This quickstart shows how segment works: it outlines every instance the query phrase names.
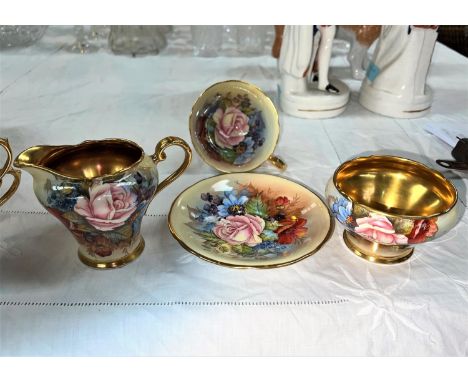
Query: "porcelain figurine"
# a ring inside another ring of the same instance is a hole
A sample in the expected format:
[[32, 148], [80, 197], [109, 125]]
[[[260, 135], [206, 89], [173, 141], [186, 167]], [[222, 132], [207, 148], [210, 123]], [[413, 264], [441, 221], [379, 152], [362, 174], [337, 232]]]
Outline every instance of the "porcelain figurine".
[[365, 74], [369, 63], [368, 52], [369, 48], [379, 36], [381, 31], [381, 25], [340, 25], [337, 29], [337, 37], [346, 40], [350, 42], [350, 49], [347, 58], [350, 65], [351, 74], [354, 79], [361, 80], [365, 78]]
[[431, 107], [433, 97], [431, 90], [426, 84], [426, 80], [437, 36], [437, 26], [384, 26], [373, 58], [367, 70], [366, 77], [361, 86], [359, 102], [365, 107], [373, 112], [387, 116], [399, 118], [413, 118], [420, 117], [428, 113]]
[[337, 116], [344, 111], [349, 99], [349, 89], [344, 83], [336, 79], [329, 79], [329, 68], [332, 49], [332, 45], [336, 30], [335, 26], [289, 26], [285, 26], [278, 64], [281, 77], [280, 90], [280, 103], [284, 112], [291, 115], [304, 118], [325, 118]]
[[[369, 61], [367, 54], [369, 48], [379, 36], [381, 31], [381, 25], [341, 25], [336, 27], [336, 34], [337, 38], [345, 40], [350, 43], [350, 50], [347, 56], [347, 59], [350, 65], [351, 74], [354, 79], [361, 80], [364, 78]], [[275, 25], [275, 37], [272, 48], [272, 57], [279, 58], [283, 37], [284, 25]]]
[[282, 44], [284, 29], [285, 25], [274, 25], [275, 36], [274, 41], [272, 47], [272, 56], [275, 58], [279, 58]]
[[[79, 244], [78, 254], [81, 261], [87, 265], [96, 268], [113, 268], [122, 266], [137, 258], [142, 253], [145, 244], [140, 232], [141, 222], [150, 203], [159, 192], [176, 178], [182, 174], [191, 161], [191, 149], [182, 139], [174, 137], [166, 137], [157, 144], [155, 152], [152, 156], [146, 155], [140, 146], [130, 141], [122, 139], [110, 139], [95, 141], [86, 141], [77, 145], [51, 146], [36, 146], [23, 151], [14, 162], [15, 166], [23, 169], [32, 175], [34, 192], [39, 201], [47, 210], [67, 227]], [[162, 182], [158, 181], [157, 164], [166, 158], [165, 149], [173, 144], [181, 147], [185, 153], [185, 158], [181, 166]]]

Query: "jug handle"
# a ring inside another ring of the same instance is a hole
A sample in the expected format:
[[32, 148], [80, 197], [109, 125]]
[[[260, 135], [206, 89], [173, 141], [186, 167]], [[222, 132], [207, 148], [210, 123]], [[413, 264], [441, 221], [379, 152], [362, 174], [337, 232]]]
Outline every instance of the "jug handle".
[[13, 161], [13, 157], [11, 148], [7, 139], [0, 138], [0, 146], [6, 150], [7, 156], [6, 162], [0, 170], [0, 187], [1, 189], [3, 177], [7, 174], [13, 176], [13, 182], [9, 188], [4, 194], [0, 196], [0, 206], [6, 203], [7, 200], [14, 194], [17, 189], [19, 185], [21, 176], [21, 172], [11, 167]]
[[190, 148], [188, 144], [182, 139], [177, 137], [170, 136], [165, 138], [164, 138], [156, 144], [155, 153], [151, 157], [153, 161], [156, 165], [166, 159], [166, 153], [163, 151], [167, 148], [171, 146], [177, 146], [181, 147], [184, 151], [185, 155], [183, 162], [178, 169], [161, 182], [158, 185], [153, 195], [154, 198], [158, 193], [182, 174], [189, 165], [191, 161], [192, 153]]

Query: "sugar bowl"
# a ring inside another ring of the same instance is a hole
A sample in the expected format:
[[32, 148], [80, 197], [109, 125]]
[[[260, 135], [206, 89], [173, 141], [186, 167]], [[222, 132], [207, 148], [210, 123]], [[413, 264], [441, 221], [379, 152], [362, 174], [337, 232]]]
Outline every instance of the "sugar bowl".
[[343, 235], [345, 244], [357, 255], [372, 262], [389, 264], [401, 262], [408, 259], [413, 253], [415, 245], [435, 239], [447, 232], [457, 223], [458, 215], [455, 207], [457, 200], [457, 189], [441, 173], [413, 160], [395, 156], [368, 156], [355, 158], [340, 165], [333, 174], [326, 187], [326, 198], [329, 207], [336, 218], [345, 228]]

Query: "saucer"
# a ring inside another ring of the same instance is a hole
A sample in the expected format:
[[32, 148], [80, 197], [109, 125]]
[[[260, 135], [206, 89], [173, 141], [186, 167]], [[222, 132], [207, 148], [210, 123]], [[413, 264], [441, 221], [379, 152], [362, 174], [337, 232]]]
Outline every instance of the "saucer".
[[203, 92], [193, 106], [189, 121], [190, 132], [193, 145], [196, 151], [207, 164], [224, 173], [251, 171], [270, 159], [274, 162], [277, 158], [272, 156], [279, 137], [279, 119], [277, 111], [273, 103], [268, 96], [255, 86], [246, 82], [234, 80], [214, 84]]
[[305, 186], [279, 176], [251, 173], [235, 173], [216, 176], [202, 180], [183, 191], [174, 201], [169, 212], [168, 221], [170, 232], [183, 248], [202, 259], [221, 265], [237, 268], [273, 268], [295, 263], [315, 253], [329, 238], [333, 230], [333, 220], [329, 210], [319, 196]]

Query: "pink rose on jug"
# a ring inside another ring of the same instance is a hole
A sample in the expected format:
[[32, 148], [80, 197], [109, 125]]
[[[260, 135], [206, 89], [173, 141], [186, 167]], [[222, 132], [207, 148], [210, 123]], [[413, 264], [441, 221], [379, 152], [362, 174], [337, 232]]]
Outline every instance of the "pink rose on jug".
[[234, 107], [227, 107], [225, 111], [220, 108], [219, 107], [212, 117], [216, 124], [215, 133], [215, 140], [217, 145], [223, 148], [230, 148], [242, 142], [249, 131], [248, 119], [247, 115], [242, 112], [238, 109]]
[[355, 228], [355, 232], [367, 238], [375, 241], [379, 243], [389, 245], [394, 244], [403, 245], [408, 243], [408, 238], [401, 234], [396, 234], [392, 223], [384, 216], [374, 213], [370, 213], [370, 217], [360, 218], [356, 219], [357, 227]]
[[89, 190], [89, 194], [90, 198], [83, 197], [79, 198], [73, 210], [80, 215], [85, 217], [88, 222], [95, 228], [101, 231], [110, 231], [118, 227], [122, 226], [137, 208], [137, 196], [116, 183], [108, 183], [104, 184], [91, 186]]
[[262, 218], [248, 214], [243, 215], [229, 216], [228, 217], [219, 221], [213, 229], [213, 233], [219, 238], [232, 245], [236, 245], [245, 244], [252, 247], [262, 242], [262, 240], [259, 236], [265, 227], [265, 223]]

